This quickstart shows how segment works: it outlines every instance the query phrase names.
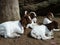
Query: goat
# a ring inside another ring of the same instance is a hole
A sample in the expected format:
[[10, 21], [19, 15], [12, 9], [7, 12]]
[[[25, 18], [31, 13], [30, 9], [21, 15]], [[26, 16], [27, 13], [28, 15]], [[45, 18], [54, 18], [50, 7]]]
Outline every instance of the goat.
[[[48, 24], [42, 25], [37, 25], [32, 28], [31, 32], [31, 36], [37, 39], [41, 39], [45, 40], [54, 38], [53, 34], [54, 24], [53, 22]], [[47, 35], [46, 36], [46, 34], [47, 34]]]
[[44, 17], [43, 24], [48, 24], [52, 22], [54, 22], [55, 26], [54, 24], [55, 28], [54, 31], [60, 31], [60, 29], [58, 29], [58, 22], [54, 20], [54, 16], [53, 13], [49, 12], [47, 16], [46, 17], [45, 19]]
[[20, 35], [24, 33], [24, 29], [27, 24], [32, 22], [31, 21], [29, 18], [29, 16], [23, 16], [25, 17], [21, 18], [21, 20], [14, 21], [10, 21], [4, 22], [0, 24], [0, 35], [4, 36], [4, 38], [11, 38], [20, 37]]

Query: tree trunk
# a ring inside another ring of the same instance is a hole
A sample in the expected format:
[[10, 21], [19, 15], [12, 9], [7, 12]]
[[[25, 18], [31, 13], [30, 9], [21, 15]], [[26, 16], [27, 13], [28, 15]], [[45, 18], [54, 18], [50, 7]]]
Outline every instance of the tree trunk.
[[19, 5], [18, 0], [0, 0], [0, 23], [5, 21], [14, 20], [20, 20], [19, 9]]

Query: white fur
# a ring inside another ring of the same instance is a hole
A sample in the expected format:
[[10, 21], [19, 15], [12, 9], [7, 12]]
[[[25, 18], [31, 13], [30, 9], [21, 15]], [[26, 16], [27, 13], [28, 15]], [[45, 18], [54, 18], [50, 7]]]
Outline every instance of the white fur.
[[60, 29], [53, 29], [53, 31], [60, 31]]
[[25, 15], [27, 15], [27, 11], [25, 11]]
[[34, 23], [32, 22], [31, 24], [27, 24], [27, 27], [25, 28], [30, 28], [28, 27], [33, 28], [38, 24], [36, 23]]
[[[41, 39], [42, 38], [44, 40], [51, 39], [53, 37], [50, 35], [53, 35], [53, 31], [49, 31], [47, 27], [44, 25], [37, 25], [33, 27], [31, 32], [31, 36], [37, 39]], [[46, 36], [47, 33], [48, 36]]]
[[29, 11], [25, 11], [25, 15], [27, 15], [27, 12]]
[[23, 26], [18, 22], [20, 21], [10, 21], [2, 23], [0, 25], [0, 35], [2, 35], [6, 38], [10, 37], [9, 38], [19, 37], [20, 35], [16, 33], [24, 34], [22, 33], [24, 33], [24, 29]]
[[[37, 39], [41, 39], [41, 37], [44, 41], [45, 40], [53, 38], [53, 31], [49, 31], [47, 27], [44, 25], [31, 24], [30, 24], [27, 26], [32, 28], [31, 35], [33, 37]], [[44, 35], [47, 34], [49, 36]]]
[[28, 27], [32, 28], [37, 25], [36, 20], [37, 22], [37, 18], [33, 18], [31, 21], [32, 23], [27, 25], [26, 29], [27, 28], [30, 28]]
[[32, 21], [32, 23], [36, 23], [37, 22], [37, 18], [33, 18]]
[[52, 22], [52, 21], [47, 18], [44, 18], [43, 23], [44, 24], [48, 24]]

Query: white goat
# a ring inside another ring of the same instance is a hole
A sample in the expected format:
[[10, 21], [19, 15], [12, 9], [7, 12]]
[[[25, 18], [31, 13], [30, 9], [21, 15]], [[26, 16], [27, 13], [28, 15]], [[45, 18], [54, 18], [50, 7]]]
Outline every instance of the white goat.
[[20, 36], [21, 35], [15, 33], [18, 33], [23, 34], [24, 33], [24, 29], [20, 22], [18, 21], [9, 21], [7, 22], [1, 23], [0, 26], [0, 35], [4, 35], [5, 38], [10, 37], [12, 38]]
[[[51, 31], [49, 30], [47, 26], [43, 25], [37, 25], [33, 27], [31, 31], [31, 36], [37, 39], [41, 39], [45, 40], [53, 38], [53, 30], [51, 28]], [[46, 35], [47, 33], [47, 37]]]
[[[11, 38], [18, 37], [22, 34], [24, 33], [24, 28], [29, 22], [30, 24], [30, 20], [28, 16], [23, 17], [19, 22], [19, 20], [17, 21], [8, 21], [0, 24], [0, 35], [4, 36], [5, 38], [9, 38], [7, 37]], [[25, 22], [25, 23], [24, 24], [24, 22]]]

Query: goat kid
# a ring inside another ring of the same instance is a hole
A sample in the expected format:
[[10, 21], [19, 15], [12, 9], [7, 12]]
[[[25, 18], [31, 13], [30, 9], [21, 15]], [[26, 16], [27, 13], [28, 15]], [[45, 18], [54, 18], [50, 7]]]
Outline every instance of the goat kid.
[[54, 19], [53, 21], [54, 17], [53, 13], [49, 12], [47, 16], [46, 17], [45, 19], [44, 17], [43, 24], [48, 24], [52, 22], [54, 22], [55, 26], [54, 24], [55, 28], [55, 29], [52, 30], [56, 31], [60, 31], [60, 29], [58, 29], [58, 21], [57, 23]]
[[30, 16], [25, 16], [19, 21], [20, 20], [16, 21], [8, 21], [0, 24], [0, 35], [4, 36], [5, 38], [9, 38], [20, 37], [20, 35], [24, 33], [24, 29], [27, 24], [30, 23], [31, 23], [29, 17]]
[[[53, 33], [53, 27], [54, 29], [53, 21], [52, 23], [44, 25], [37, 25], [32, 28], [31, 32], [31, 36], [37, 39], [41, 39], [45, 40], [54, 38]], [[46, 34], [47, 34], [47, 35], [46, 36]]]

